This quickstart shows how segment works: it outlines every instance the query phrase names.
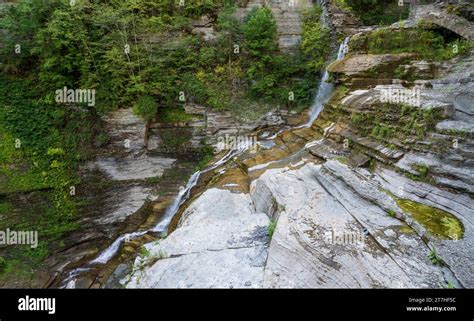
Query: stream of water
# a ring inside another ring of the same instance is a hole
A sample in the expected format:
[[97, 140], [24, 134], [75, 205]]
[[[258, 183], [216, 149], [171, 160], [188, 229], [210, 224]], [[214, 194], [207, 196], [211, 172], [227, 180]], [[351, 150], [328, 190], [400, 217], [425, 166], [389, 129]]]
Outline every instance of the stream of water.
[[[328, 82], [329, 77], [329, 73], [326, 67], [319, 86], [317, 90], [315, 99], [308, 113], [308, 121], [304, 124], [293, 128], [280, 130], [275, 134], [267, 139], [269, 140], [273, 140], [281, 133], [288, 130], [300, 128], [310, 127], [317, 118], [322, 110], [324, 105], [329, 98], [334, 88], [334, 84]], [[348, 35], [341, 44], [338, 50], [337, 55], [336, 61], [343, 59], [348, 51], [348, 43], [350, 38]]]

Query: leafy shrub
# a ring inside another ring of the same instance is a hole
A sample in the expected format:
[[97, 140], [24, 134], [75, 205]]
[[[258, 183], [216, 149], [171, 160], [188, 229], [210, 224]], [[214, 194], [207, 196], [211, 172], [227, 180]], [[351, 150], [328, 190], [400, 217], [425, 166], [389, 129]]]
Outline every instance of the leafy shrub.
[[429, 251], [428, 258], [430, 260], [432, 264], [437, 265], [441, 265], [442, 261], [440, 259], [437, 255], [436, 251], [433, 249]]
[[458, 39], [450, 43], [445, 43], [443, 36], [433, 31], [428, 30], [408, 29], [395, 30], [391, 29], [380, 29], [370, 33], [364, 37], [360, 37], [350, 45], [357, 48], [365, 48], [368, 52], [374, 54], [397, 53], [416, 53], [423, 59], [439, 61], [450, 59], [456, 56], [466, 53], [470, 47], [469, 42]]
[[145, 120], [146, 122], [150, 122], [156, 116], [157, 110], [157, 104], [153, 97], [146, 95], [148, 96], [144, 96], [140, 97], [138, 101], [134, 104], [133, 108], [133, 112], [134, 114], [139, 116]]
[[7, 265], [7, 263], [5, 259], [1, 256], [0, 257], [0, 273], [4, 271]]
[[303, 22], [302, 36], [301, 49], [307, 61], [308, 72], [317, 73], [321, 72], [325, 65], [330, 52], [329, 39], [329, 29], [320, 22], [320, 16], [322, 11], [320, 7], [316, 6], [314, 8], [304, 13]]
[[338, 3], [342, 8], [349, 9], [355, 13], [366, 25], [375, 25], [379, 24], [384, 25], [388, 25], [401, 20], [407, 19], [409, 12], [409, 5], [398, 6], [399, 0], [338, 0]]
[[245, 38], [245, 46], [251, 57], [255, 57], [270, 59], [269, 55], [277, 50], [278, 46], [277, 39], [277, 33], [276, 22], [272, 14], [271, 9], [267, 8], [268, 7], [260, 8], [254, 7], [246, 16], [244, 20], [243, 31]]

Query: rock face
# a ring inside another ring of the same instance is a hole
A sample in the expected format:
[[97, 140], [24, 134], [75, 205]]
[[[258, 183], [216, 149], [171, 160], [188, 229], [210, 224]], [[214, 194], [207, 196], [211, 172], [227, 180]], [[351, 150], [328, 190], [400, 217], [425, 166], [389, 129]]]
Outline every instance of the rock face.
[[331, 29], [336, 31], [338, 33], [346, 35], [353, 35], [359, 32], [365, 28], [359, 19], [353, 14], [349, 11], [339, 7], [334, 1], [322, 0], [316, 2], [321, 4], [324, 10], [324, 19], [327, 25], [331, 25]]
[[[365, 55], [353, 54], [329, 67], [337, 83], [341, 84], [311, 127], [283, 131], [273, 137], [261, 133], [257, 153], [247, 151], [237, 154], [232, 161], [216, 168], [211, 174], [212, 178], [186, 203], [176, 228], [163, 240], [145, 245], [148, 254], [135, 260], [132, 273], [120, 281], [127, 287], [173, 287], [358, 288], [416, 288], [473, 287], [474, 229], [474, 174], [472, 130], [473, 52], [442, 63], [420, 61], [410, 54]], [[210, 116], [209, 134], [226, 133], [222, 123], [232, 124], [228, 117]], [[410, 91], [418, 101], [407, 102], [400, 98], [401, 91]], [[403, 73], [416, 76], [415, 80], [397, 79]]]
[[453, 31], [462, 37], [468, 40], [474, 40], [474, 23], [461, 16], [447, 13], [445, 5], [441, 4], [429, 4], [425, 5], [412, 5], [410, 12], [410, 16], [408, 20], [408, 25], [412, 25], [421, 20], [428, 22], [434, 23], [440, 26]]
[[[187, 152], [192, 152], [202, 147], [204, 142], [211, 145], [216, 146], [219, 140], [227, 136], [232, 138], [247, 137], [260, 128], [273, 127], [300, 122], [301, 115], [294, 114], [284, 109], [275, 109], [268, 112], [256, 119], [240, 119], [230, 112], [226, 111], [216, 111], [204, 106], [192, 103], [185, 104], [185, 113], [193, 117], [190, 121], [182, 123], [172, 123], [168, 124], [160, 123], [154, 123], [150, 125], [148, 150], [156, 152], [166, 152], [175, 151], [181, 149]], [[166, 136], [186, 138], [179, 146], [166, 146]], [[307, 115], [302, 114], [303, 118]]]
[[[119, 109], [104, 117], [111, 141], [109, 145], [113, 146], [114, 152], [105, 157], [99, 157], [95, 160], [87, 164], [86, 168], [90, 171], [98, 170], [112, 181], [122, 182], [133, 181], [138, 181], [156, 177], [161, 177], [166, 169], [170, 169], [176, 161], [176, 159], [159, 156], [149, 156], [144, 153], [144, 140], [145, 124], [141, 119], [134, 115], [131, 109]], [[125, 217], [136, 212], [144, 205], [146, 200], [152, 200], [156, 199], [149, 188], [139, 184], [124, 184], [126, 191], [113, 207], [113, 212], [109, 213], [105, 211], [99, 220], [103, 219], [107, 223], [113, 223], [114, 218], [122, 222]]]
[[[113, 241], [125, 232], [153, 226], [163, 213], [167, 205], [178, 193], [179, 185], [184, 183], [180, 178], [191, 174], [195, 164], [177, 154], [172, 156], [145, 151], [144, 141], [145, 125], [143, 121], [134, 115], [131, 109], [119, 109], [103, 117], [103, 119], [110, 141], [95, 160], [89, 162], [81, 169], [83, 181], [77, 192], [84, 201], [84, 206], [79, 209], [80, 228], [72, 233], [65, 240], [65, 250], [53, 256], [46, 261], [51, 271], [61, 275], [62, 280], [56, 279], [53, 286], [61, 286], [65, 283], [58, 284], [77, 272], [77, 276], [73, 282], [76, 287], [98, 287], [103, 277], [114, 271], [109, 271], [107, 266], [96, 265], [78, 272], [74, 268], [79, 265], [83, 267], [95, 257], [110, 246]], [[124, 252], [130, 251], [134, 252], [134, 248], [129, 244], [124, 247]]]
[[[265, 273], [264, 287], [326, 287], [330, 288], [389, 287], [436, 287], [442, 284], [443, 278], [442, 270], [432, 265], [426, 258], [428, 248], [417, 235], [403, 232], [403, 223], [387, 214], [381, 207], [390, 205], [396, 209], [396, 204], [388, 204], [386, 194], [374, 192], [369, 181], [361, 180], [345, 166], [332, 160], [323, 165], [308, 165], [290, 174], [269, 171], [260, 177], [274, 193], [276, 198], [285, 208], [285, 212], [281, 214], [270, 247]], [[290, 185], [290, 193], [285, 193]]]
[[[186, 210], [177, 229], [170, 236], [159, 243], [145, 245], [150, 254], [144, 258], [140, 258], [129, 282], [128, 287], [176, 288], [181, 287], [208, 288], [262, 287], [264, 269], [268, 244], [267, 227], [269, 220], [265, 214], [256, 212], [249, 195], [231, 193], [230, 191], [218, 189], [209, 189], [203, 195]], [[145, 268], [142, 273], [140, 267], [151, 264], [151, 268]]]
[[[470, 217], [474, 204], [470, 201], [464, 205], [449, 205], [451, 195], [440, 192], [437, 199], [452, 211], [456, 209], [465, 213], [461, 217], [465, 230], [465, 241], [459, 241], [454, 246], [446, 240], [447, 249], [443, 251], [451, 269], [431, 264], [427, 257], [430, 249], [421, 236], [424, 231], [418, 226], [408, 227], [404, 220], [413, 225], [389, 195], [379, 189], [390, 185], [383, 178], [396, 175], [392, 172], [381, 172], [378, 177], [383, 184], [371, 179], [370, 172], [363, 170], [354, 172], [348, 167], [336, 161], [329, 161], [322, 165], [309, 163], [297, 169], [282, 168], [268, 170], [251, 184], [250, 195], [213, 188], [208, 190], [187, 208], [178, 227], [170, 236], [159, 243], [146, 245], [150, 256], [137, 259], [133, 275], [123, 281], [129, 287], [217, 287], [221, 288], [238, 287], [303, 287], [307, 288], [324, 287], [440, 287], [447, 283], [458, 284], [458, 279], [465, 286], [473, 286], [469, 275], [473, 268], [463, 260], [472, 256], [471, 235], [473, 226]], [[270, 244], [267, 234], [268, 217], [275, 209], [272, 204], [261, 203], [272, 198], [277, 205], [278, 222]], [[461, 244], [465, 252], [448, 250]], [[392, 210], [399, 218], [389, 215]]]
[[333, 63], [328, 67], [328, 71], [337, 75], [337, 78], [341, 81], [347, 82], [348, 79], [355, 78], [371, 78], [371, 75], [376, 74], [379, 79], [387, 78], [391, 75], [387, 72], [393, 71], [395, 66], [397, 66], [414, 56], [410, 54], [403, 53], [401, 54], [383, 54], [377, 55], [373, 54], [355, 55], [351, 55], [343, 59], [337, 61]]
[[207, 16], [203, 16], [200, 20], [194, 21], [192, 25], [193, 25], [192, 33], [195, 34], [202, 34], [203, 38], [206, 42], [211, 42], [217, 39], [216, 38], [216, 37], [214, 28], [211, 19]]

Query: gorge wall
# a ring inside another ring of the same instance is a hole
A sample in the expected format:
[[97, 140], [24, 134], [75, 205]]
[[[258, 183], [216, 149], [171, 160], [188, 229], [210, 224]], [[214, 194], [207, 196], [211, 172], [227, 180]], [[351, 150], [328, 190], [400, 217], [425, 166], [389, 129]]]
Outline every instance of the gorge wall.
[[[168, 237], [145, 245], [148, 254], [136, 258], [131, 274], [121, 280], [122, 285], [133, 288], [202, 288], [289, 287], [320, 288], [418, 288], [473, 287], [474, 203], [472, 199], [474, 176], [472, 129], [474, 52], [471, 48], [464, 55], [442, 62], [428, 62], [411, 53], [369, 54], [358, 46], [357, 36], [351, 40], [347, 57], [332, 64], [329, 69], [338, 87], [313, 125], [284, 131], [272, 138], [272, 144], [262, 144], [257, 153], [244, 153], [214, 170], [214, 177], [204, 182], [176, 218], [176, 225]], [[420, 103], [386, 99], [403, 90], [412, 91]], [[409, 70], [416, 80], [400, 77], [402, 70]], [[258, 131], [259, 141], [269, 141], [267, 132]], [[363, 27], [361, 36], [372, 31]]]

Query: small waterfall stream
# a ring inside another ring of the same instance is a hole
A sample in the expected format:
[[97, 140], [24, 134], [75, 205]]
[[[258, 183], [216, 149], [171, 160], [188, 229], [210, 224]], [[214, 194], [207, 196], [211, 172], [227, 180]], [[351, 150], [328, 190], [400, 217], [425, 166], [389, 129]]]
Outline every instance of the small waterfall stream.
[[[300, 127], [310, 127], [317, 118], [323, 108], [324, 103], [326, 103], [330, 96], [334, 88], [334, 84], [327, 82], [329, 75], [327, 68], [326, 68], [320, 83], [315, 100], [309, 112], [309, 118], [308, 122]], [[348, 51], [348, 44], [350, 37], [346, 37], [340, 46], [337, 55], [336, 61], [343, 59]]]
[[[329, 74], [327, 68], [326, 68], [320, 83], [313, 103], [308, 113], [308, 121], [304, 124], [293, 128], [280, 130], [276, 134], [266, 139], [271, 140], [276, 138], [280, 133], [296, 128], [301, 128], [310, 127], [317, 118], [323, 108], [324, 104], [329, 98], [334, 88], [334, 84], [327, 82], [329, 78]], [[341, 44], [338, 49], [336, 61], [343, 59], [348, 51], [348, 43], [350, 38], [348, 35]]]
[[84, 267], [77, 268], [71, 271], [62, 283], [64, 288], [74, 288], [76, 277], [84, 272], [90, 271], [94, 265], [105, 264], [109, 262], [118, 252], [123, 243], [140, 237], [150, 232], [157, 233], [164, 233], [166, 232], [171, 221], [181, 206], [190, 196], [192, 188], [196, 185], [201, 175], [202, 174], [211, 171], [247, 150], [251, 146], [247, 146], [247, 142], [244, 142], [236, 147], [238, 148], [229, 151], [219, 160], [209, 167], [201, 171], [195, 172], [188, 181], [188, 182], [185, 188], [181, 189], [171, 205], [167, 208], [163, 217], [157, 225], [151, 229], [147, 230], [124, 234], [118, 238], [108, 247], [100, 253], [98, 257], [91, 261]]
[[[204, 170], [195, 172], [189, 179], [185, 188], [181, 189], [171, 205], [167, 208], [163, 217], [156, 226], [148, 230], [129, 233], [123, 235], [118, 238], [108, 247], [104, 250], [93, 260], [87, 263], [85, 267], [80, 267], [72, 270], [62, 282], [62, 288], [74, 288], [76, 279], [80, 274], [91, 270], [94, 266], [108, 263], [119, 251], [123, 243], [140, 237], [148, 233], [166, 233], [170, 223], [175, 215], [183, 204], [189, 199], [192, 190], [198, 182], [201, 174], [211, 171], [224, 164], [231, 159], [243, 153], [249, 148], [248, 143], [244, 141], [234, 149], [227, 152], [222, 158], [212, 165]], [[308, 114], [309, 117], [308, 122], [295, 128], [310, 127], [317, 118], [323, 108], [324, 103], [329, 99], [334, 87], [332, 83], [327, 82], [329, 75], [326, 69], [321, 80], [314, 102]], [[340, 46], [337, 55], [337, 60], [343, 59], [348, 50], [348, 45], [349, 37], [346, 37]], [[280, 133], [294, 128], [282, 130], [271, 137], [267, 138], [266, 141], [275, 139]]]

